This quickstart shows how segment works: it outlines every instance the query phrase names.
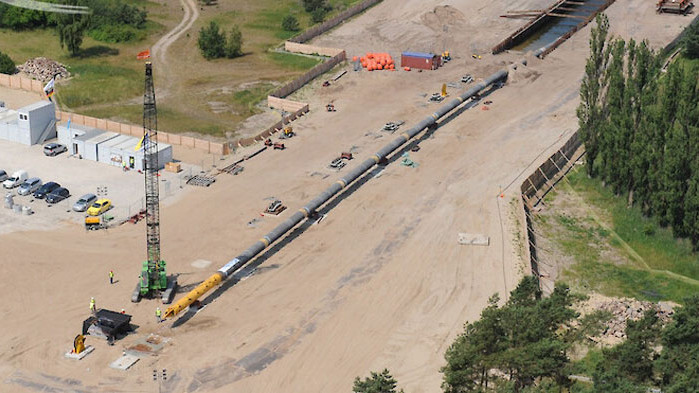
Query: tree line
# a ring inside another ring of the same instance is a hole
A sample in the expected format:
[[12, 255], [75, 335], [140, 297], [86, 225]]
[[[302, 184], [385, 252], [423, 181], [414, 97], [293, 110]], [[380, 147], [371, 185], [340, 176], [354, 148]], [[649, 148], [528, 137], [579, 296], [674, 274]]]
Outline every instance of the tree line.
[[[596, 312], [582, 316], [572, 307], [586, 297], [571, 292], [565, 284], [557, 283], [552, 294], [547, 297], [542, 296], [535, 279], [530, 276], [522, 279], [501, 307], [497, 294], [490, 299], [479, 320], [466, 324], [464, 330], [445, 352], [446, 365], [441, 369], [443, 376], [442, 389], [444, 393], [489, 392], [507, 393], [564, 392], [647, 393], [651, 387], [658, 387], [667, 393], [699, 392], [699, 294], [687, 299], [683, 306], [676, 308], [670, 322], [663, 327], [654, 311], [649, 311], [638, 321], [628, 320], [625, 331], [627, 339], [620, 344], [602, 350], [600, 357], [591, 364], [590, 382], [577, 382], [571, 377], [576, 372], [576, 366], [570, 359], [571, 351], [589, 343], [588, 337], [599, 334], [610, 314], [605, 312]], [[356, 378], [353, 387], [354, 393], [398, 393], [396, 379], [386, 369], [363, 379]]]
[[[122, 0], [69, 0], [57, 1], [47, 0], [49, 2], [72, 5], [89, 6], [92, 12], [90, 15], [72, 15], [53, 13], [22, 8], [0, 3], [0, 28], [8, 28], [16, 31], [47, 28], [57, 28], [60, 34], [62, 30], [70, 30], [68, 35], [72, 36], [66, 41], [82, 42], [82, 38], [85, 34], [98, 41], [110, 43], [127, 42], [144, 38], [147, 19], [147, 12], [143, 9], [128, 4]], [[80, 44], [75, 49], [71, 44], [68, 48], [72, 54], [76, 54]]]
[[663, 56], [651, 50], [645, 41], [638, 43], [631, 39], [627, 42], [619, 38], [610, 37], [608, 18], [603, 14], [598, 16], [596, 26], [592, 28], [590, 43], [591, 52], [586, 64], [580, 94], [581, 101], [577, 110], [580, 136], [586, 148], [588, 174], [601, 180], [617, 194], [628, 198], [628, 204], [639, 206], [645, 215], [655, 217], [662, 226], [671, 226], [675, 237], [689, 237], [696, 250], [699, 246], [699, 65], [690, 59], [699, 57], [699, 23], [687, 28], [683, 41], [684, 57], [671, 63], [665, 73], [661, 71]]

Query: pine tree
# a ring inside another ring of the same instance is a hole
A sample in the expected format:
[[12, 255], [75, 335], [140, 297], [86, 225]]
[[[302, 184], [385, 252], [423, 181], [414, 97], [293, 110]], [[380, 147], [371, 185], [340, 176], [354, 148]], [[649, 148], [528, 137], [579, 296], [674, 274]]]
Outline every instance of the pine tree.
[[240, 30], [236, 24], [232, 28], [229, 36], [225, 46], [225, 53], [226, 57], [231, 58], [242, 56], [242, 47], [243, 41], [242, 34]]

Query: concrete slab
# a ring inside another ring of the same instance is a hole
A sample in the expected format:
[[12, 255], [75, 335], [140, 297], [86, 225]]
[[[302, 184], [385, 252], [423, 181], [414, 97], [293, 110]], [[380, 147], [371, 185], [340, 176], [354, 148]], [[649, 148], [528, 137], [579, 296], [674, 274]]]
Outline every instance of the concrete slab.
[[77, 354], [71, 351], [70, 352], [66, 352], [64, 356], [67, 358], [76, 360], [80, 360], [82, 359], [94, 351], [95, 347], [89, 345], [85, 347], [85, 348], [81, 353]]
[[483, 234], [458, 233], [458, 243], [464, 245], [470, 245], [489, 246], [489, 237]]
[[111, 368], [112, 368], [126, 371], [141, 358], [137, 356], [129, 354], [126, 354], [109, 364]]

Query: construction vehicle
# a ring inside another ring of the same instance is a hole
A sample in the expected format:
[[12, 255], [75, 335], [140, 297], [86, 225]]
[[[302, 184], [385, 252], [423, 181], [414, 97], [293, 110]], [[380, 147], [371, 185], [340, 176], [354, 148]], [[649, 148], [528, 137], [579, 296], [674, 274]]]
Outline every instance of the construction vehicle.
[[264, 213], [268, 214], [277, 215], [279, 214], [286, 209], [286, 205], [285, 207], [280, 200], [275, 200], [265, 209]]
[[104, 309], [100, 309], [92, 316], [83, 321], [82, 335], [89, 335], [107, 340], [111, 344], [117, 339], [124, 336], [133, 329], [130, 323], [132, 316], [127, 314]]
[[84, 225], [86, 230], [96, 230], [106, 228], [106, 227], [102, 221], [102, 220], [101, 216], [86, 216], [85, 219]]
[[295, 136], [295, 132], [294, 134], [293, 129], [291, 126], [286, 126], [282, 131], [281, 135], [278, 137], [281, 139], [287, 139], [292, 137]]
[[328, 168], [339, 170], [345, 166], [347, 164], [341, 159], [343, 158], [336, 158], [329, 164]]
[[441, 56], [443, 61], [445, 63], [451, 60], [450, 52], [448, 51], [444, 51]]
[[267, 146], [272, 146], [273, 144], [272, 140], [269, 138], [268, 138], [264, 141], [264, 145]]
[[79, 354], [83, 352], [85, 349], [85, 343], [84, 345], [85, 340], [85, 336], [83, 334], [79, 334], [75, 337], [74, 342], [74, 347], [72, 352], [75, 354]]
[[326, 110], [329, 112], [335, 112], [336, 110], [336, 109], [333, 103], [330, 103], [326, 105]]
[[349, 160], [353, 159], [353, 157], [352, 153], [348, 152], [342, 152], [340, 158], [341, 159]]
[[145, 172], [146, 215], [146, 242], [147, 260], [143, 262], [139, 281], [132, 295], [131, 302], [137, 302], [144, 297], [152, 298], [160, 295], [162, 303], [168, 304], [172, 301], [177, 285], [176, 276], [167, 276], [165, 261], [161, 260], [160, 247], [159, 214], [159, 174], [157, 132], [157, 112], [153, 79], [152, 62], [145, 62], [145, 85], [143, 115], [143, 132], [142, 145], [144, 150]]
[[273, 145], [273, 149], [278, 150], [283, 150], [285, 149], [285, 145], [284, 144], [279, 142], [275, 142]]

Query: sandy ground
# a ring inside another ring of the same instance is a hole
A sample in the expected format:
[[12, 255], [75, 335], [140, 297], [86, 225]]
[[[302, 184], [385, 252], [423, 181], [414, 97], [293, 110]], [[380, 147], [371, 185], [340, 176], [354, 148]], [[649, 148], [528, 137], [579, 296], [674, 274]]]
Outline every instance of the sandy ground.
[[[496, 199], [500, 188], [509, 184], [531, 165], [539, 165], [576, 126], [575, 110], [589, 32], [588, 27], [542, 61], [535, 59], [513, 72], [506, 86], [490, 95], [490, 111], [477, 106], [452, 118], [420, 142], [421, 150], [410, 155], [419, 165], [418, 169], [390, 164], [380, 176], [368, 179], [359, 188], [349, 187], [322, 223], [300, 227], [266, 253], [252, 275], [209, 296], [206, 307], [190, 320], [155, 324], [156, 301], [128, 302], [145, 252], [143, 223], [89, 235], [72, 227], [46, 234], [26, 232], [0, 235], [3, 274], [0, 279], [5, 295], [0, 310], [5, 318], [0, 343], [0, 390], [75, 392], [158, 392], [151, 370], [166, 369], [169, 377], [162, 392], [350, 392], [353, 378], [387, 366], [407, 393], [439, 392], [444, 352], [466, 321], [476, 319], [491, 294], [509, 292], [526, 269], [516, 250], [518, 228], [510, 200], [517, 196], [518, 182], [505, 190], [505, 200]], [[357, 161], [366, 159], [391, 139], [377, 131], [385, 121], [404, 119], [408, 127], [434, 111], [423, 96], [468, 72], [480, 79], [522, 57], [517, 52], [471, 60], [472, 48], [489, 48], [521, 24], [495, 17], [504, 10], [485, 0], [465, 0], [451, 5], [463, 15], [449, 28], [455, 60], [437, 72], [351, 72], [331, 88], [298, 92], [311, 101], [312, 112], [294, 126], [299, 136], [286, 142], [287, 151], [267, 151], [245, 163], [245, 172], [238, 176], [221, 175], [214, 186], [199, 190], [162, 209], [162, 251], [170, 271], [180, 273], [179, 282], [190, 288], [250, 245], [339, 177], [325, 168], [339, 152], [355, 146]], [[354, 48], [357, 52], [378, 51], [379, 36], [369, 34], [393, 26], [385, 46], [422, 50], [423, 22], [440, 2], [388, 0], [321, 39], [336, 47]], [[98, 306], [118, 310], [124, 306], [139, 328], [112, 348], [94, 338], [87, 341], [98, 349], [79, 363], [61, 358], [88, 315], [89, 296], [96, 296]], [[612, 30], [624, 36], [648, 37], [653, 45], [669, 42], [689, 18], [655, 14], [648, 2], [632, 0], [609, 7]], [[152, 332], [171, 339], [161, 353], [143, 359], [126, 373], [106, 367], [129, 345]], [[289, 209], [278, 218], [268, 217], [249, 227], [272, 195], [282, 199]], [[458, 246], [457, 232], [483, 233], [491, 237], [490, 247]], [[540, 8], [541, 0], [511, 3], [512, 8]], [[334, 99], [337, 113], [317, 110]], [[119, 283], [109, 286], [106, 275], [113, 268]], [[395, 24], [394, 12], [406, 18], [401, 31]], [[332, 174], [325, 179], [314, 172]]]

